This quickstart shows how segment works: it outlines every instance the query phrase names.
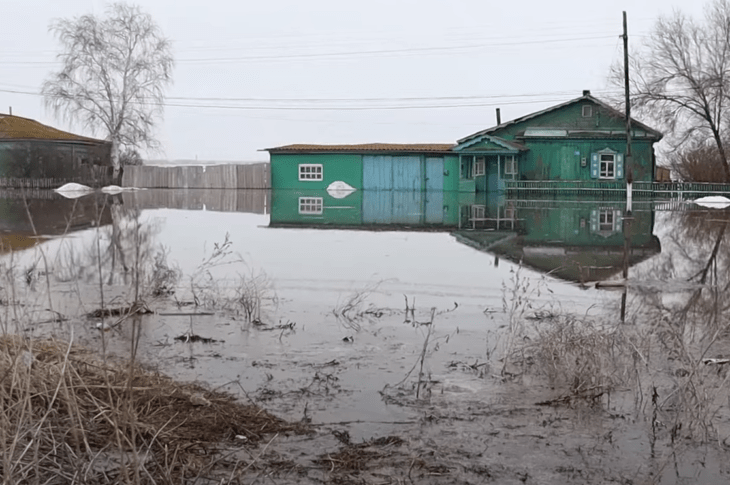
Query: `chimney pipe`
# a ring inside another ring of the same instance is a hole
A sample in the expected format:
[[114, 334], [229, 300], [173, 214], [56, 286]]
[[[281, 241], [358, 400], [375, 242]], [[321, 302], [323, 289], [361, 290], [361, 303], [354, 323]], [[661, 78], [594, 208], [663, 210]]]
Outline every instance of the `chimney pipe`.
[[590, 95], [590, 90], [583, 90], [583, 96], [587, 96]]
[[501, 117], [500, 108], [496, 108], [496, 119], [498, 127], [500, 124], [501, 126]]
[[9, 114], [12, 115], [12, 106], [10, 106], [9, 109]]

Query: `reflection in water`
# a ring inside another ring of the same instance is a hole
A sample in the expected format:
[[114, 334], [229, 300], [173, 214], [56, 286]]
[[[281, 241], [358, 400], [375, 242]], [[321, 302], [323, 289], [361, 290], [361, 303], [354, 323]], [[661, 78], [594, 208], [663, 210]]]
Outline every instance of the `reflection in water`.
[[23, 197], [23, 190], [5, 190], [0, 192], [0, 252], [16, 251], [28, 248], [53, 236], [59, 236], [90, 228], [99, 225], [111, 224], [111, 212], [105, 203], [107, 196], [89, 196], [77, 199], [67, 199], [51, 191], [36, 192], [30, 197]]
[[495, 255], [495, 267], [501, 257], [567, 280], [583, 283], [603, 280], [621, 272], [625, 265], [632, 266], [660, 252], [659, 239], [653, 235], [654, 215], [650, 207], [635, 211], [628, 226], [624, 218], [624, 205], [620, 202], [552, 202], [548, 208], [544, 202], [507, 201], [503, 198], [454, 192], [424, 191], [357, 191], [344, 198], [333, 198], [325, 191], [274, 191], [272, 198], [271, 227], [308, 227], [448, 231], [461, 243]]

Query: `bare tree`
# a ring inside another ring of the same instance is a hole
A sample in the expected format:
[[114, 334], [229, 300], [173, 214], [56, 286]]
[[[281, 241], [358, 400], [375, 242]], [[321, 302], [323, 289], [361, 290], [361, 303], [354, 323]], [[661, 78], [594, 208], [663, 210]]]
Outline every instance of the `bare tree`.
[[[673, 135], [671, 139], [677, 147], [689, 141], [697, 145], [714, 145], [720, 158], [726, 182], [730, 182], [730, 172], [724, 140], [728, 139], [730, 124], [728, 113], [730, 105], [730, 2], [726, 0], [715, 0], [706, 7], [704, 21], [697, 21], [678, 11], [668, 18], [661, 18], [657, 21], [653, 31], [641, 50], [633, 54], [630, 62], [632, 105], [640, 115], [651, 117]], [[612, 82], [623, 87], [623, 65], [615, 64], [612, 68]]]
[[171, 75], [174, 64], [170, 44], [151, 17], [137, 6], [114, 2], [108, 7], [105, 18], [87, 15], [71, 19], [55, 19], [48, 28], [62, 44], [62, 53], [58, 56], [64, 66], [60, 71], [52, 74], [45, 82], [42, 89], [46, 105], [63, 118], [80, 124], [95, 133], [103, 130], [112, 144], [112, 161], [117, 176], [120, 168], [120, 150], [145, 147], [154, 148], [160, 146], [151, 133], [157, 118], [162, 116], [165, 89], [172, 81]]

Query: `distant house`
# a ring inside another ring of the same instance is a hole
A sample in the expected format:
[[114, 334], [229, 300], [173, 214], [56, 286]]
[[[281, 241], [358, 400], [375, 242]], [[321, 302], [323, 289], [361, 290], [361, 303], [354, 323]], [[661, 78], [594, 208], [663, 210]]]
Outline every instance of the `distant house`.
[[653, 145], [663, 137], [661, 133], [632, 119], [632, 156], [630, 167], [626, 164], [626, 116], [585, 91], [581, 97], [476, 133], [459, 140], [456, 145], [438, 144], [291, 145], [267, 149], [270, 154], [272, 189], [323, 189], [333, 182], [342, 181], [358, 189], [397, 190], [438, 190], [472, 192], [485, 192], [502, 190], [508, 180], [549, 181], [625, 181], [630, 168], [634, 181], [651, 181], [655, 179], [656, 162]]
[[[592, 96], [589, 91], [584, 91], [581, 97], [473, 134], [458, 141], [453, 151], [459, 154], [462, 180], [473, 180], [477, 191], [499, 189], [503, 180], [560, 181], [622, 181], [627, 177], [626, 153], [626, 119], [625, 115]], [[632, 158], [630, 167], [635, 181], [654, 181], [656, 162], [653, 145], [663, 137], [661, 133], [632, 119]]]
[[0, 113], [0, 187], [19, 187], [54, 188], [68, 182], [75, 182], [90, 185], [102, 185], [112, 181], [113, 171], [111, 161], [111, 143], [62, 131], [27, 118]]

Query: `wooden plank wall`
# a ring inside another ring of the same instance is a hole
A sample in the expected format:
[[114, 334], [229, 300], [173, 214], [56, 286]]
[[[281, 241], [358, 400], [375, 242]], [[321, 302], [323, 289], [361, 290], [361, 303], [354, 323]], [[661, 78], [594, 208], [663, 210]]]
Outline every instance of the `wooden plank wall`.
[[258, 164], [241, 164], [198, 166], [131, 166], [125, 167], [122, 182], [123, 187], [154, 188], [167, 188], [174, 189], [178, 188], [195, 189], [263, 189], [270, 188], [269, 163], [260, 163]]
[[267, 214], [270, 206], [270, 190], [237, 190], [211, 189], [203, 191], [175, 190], [145, 190], [126, 192], [121, 193], [124, 205], [141, 209], [158, 209], [163, 208], [189, 210], [202, 210], [222, 212], [243, 212], [261, 214]]

